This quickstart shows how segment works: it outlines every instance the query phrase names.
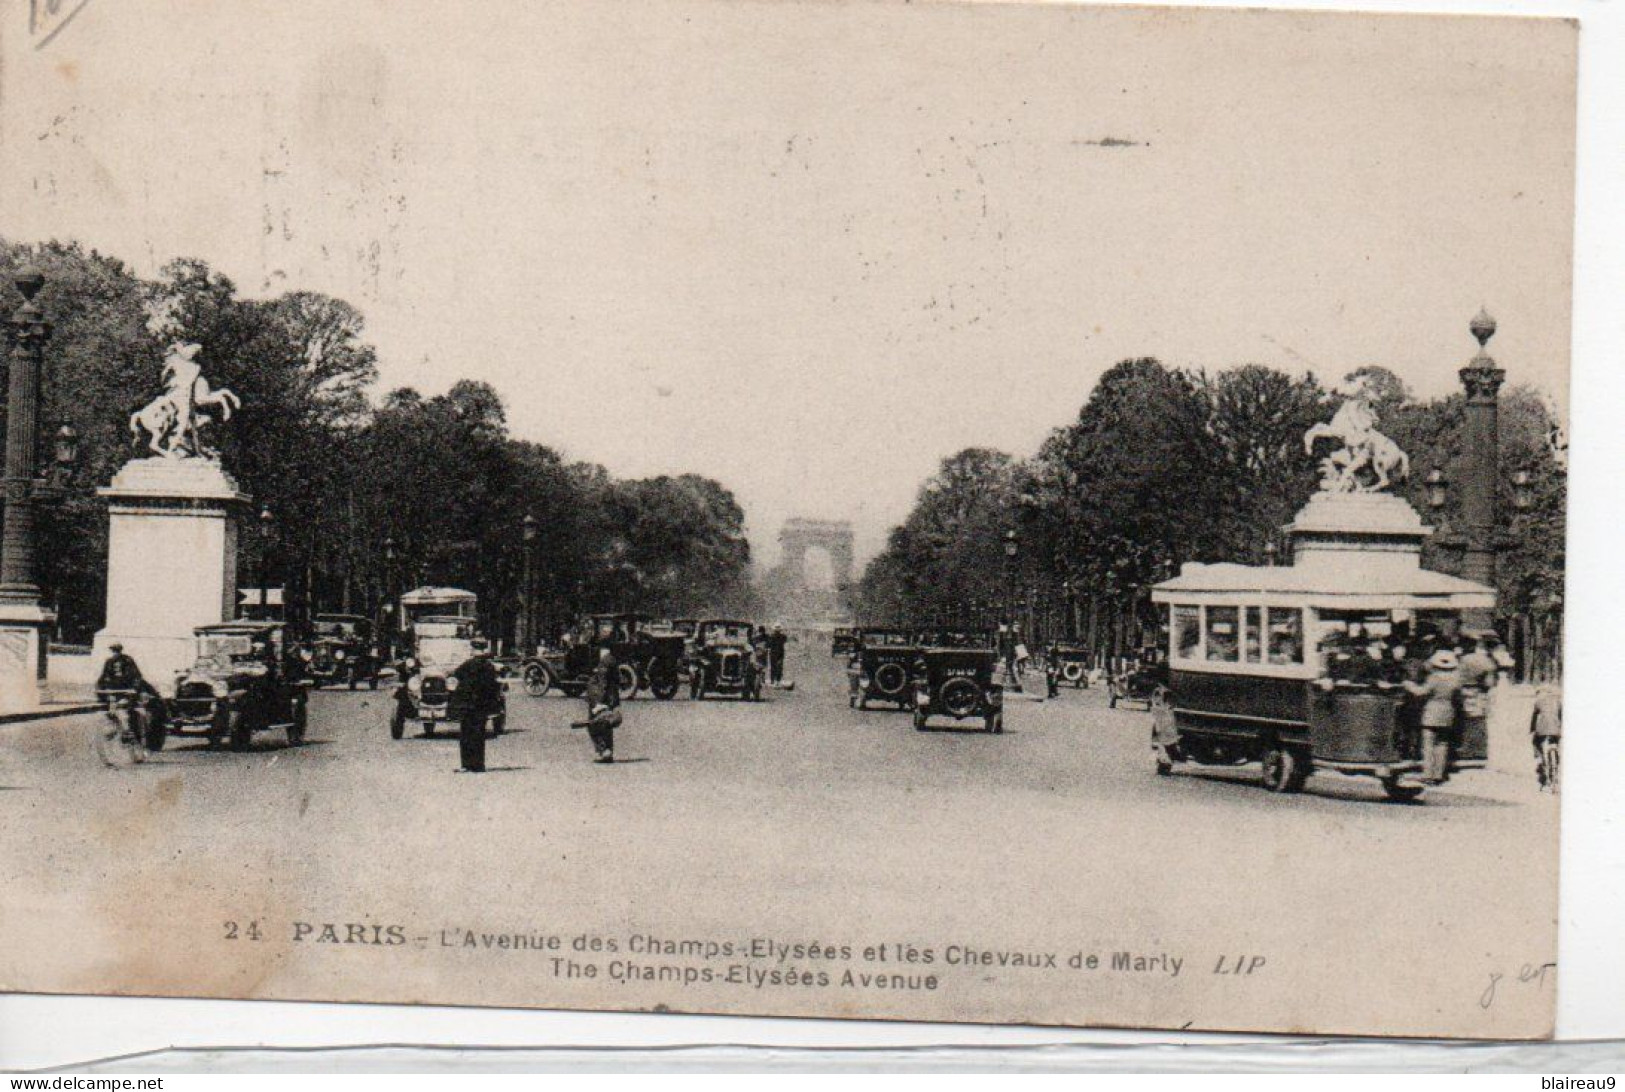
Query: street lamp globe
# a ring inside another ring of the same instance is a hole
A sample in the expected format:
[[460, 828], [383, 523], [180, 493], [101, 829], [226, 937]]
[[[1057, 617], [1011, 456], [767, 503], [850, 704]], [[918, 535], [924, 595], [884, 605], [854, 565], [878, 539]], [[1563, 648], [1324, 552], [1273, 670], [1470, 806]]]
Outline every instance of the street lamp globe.
[[1444, 474], [1439, 468], [1435, 467], [1426, 474], [1425, 480], [1427, 503], [1430, 508], [1436, 510], [1442, 509], [1445, 505], [1446, 501], [1447, 482]]
[[535, 516], [531, 513], [527, 513], [522, 520], [522, 534], [525, 541], [528, 542], [532, 541], [536, 538], [538, 531], [538, 522]]
[[70, 424], [64, 424], [56, 431], [54, 445], [54, 460], [60, 466], [66, 468], [74, 466], [78, 462], [79, 448], [79, 434]]
[[1004, 551], [1007, 558], [1014, 559], [1017, 555], [1019, 549], [1017, 532], [1014, 529], [1006, 530], [1004, 537]]
[[1531, 474], [1528, 469], [1520, 469], [1514, 472], [1511, 478], [1513, 489], [1513, 504], [1515, 509], [1519, 511], [1528, 511], [1532, 506]]

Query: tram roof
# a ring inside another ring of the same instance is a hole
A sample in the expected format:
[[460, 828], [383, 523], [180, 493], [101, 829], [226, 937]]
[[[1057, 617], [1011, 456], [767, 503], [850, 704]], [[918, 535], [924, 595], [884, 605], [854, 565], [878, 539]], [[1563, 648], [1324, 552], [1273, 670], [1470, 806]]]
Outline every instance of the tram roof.
[[1179, 575], [1153, 586], [1153, 601], [1167, 603], [1183, 598], [1218, 599], [1240, 599], [1253, 596], [1286, 598], [1333, 607], [1437, 609], [1494, 608], [1495, 589], [1472, 581], [1421, 568], [1378, 570], [1350, 574], [1346, 569], [1311, 566], [1251, 566], [1232, 563], [1186, 563]]

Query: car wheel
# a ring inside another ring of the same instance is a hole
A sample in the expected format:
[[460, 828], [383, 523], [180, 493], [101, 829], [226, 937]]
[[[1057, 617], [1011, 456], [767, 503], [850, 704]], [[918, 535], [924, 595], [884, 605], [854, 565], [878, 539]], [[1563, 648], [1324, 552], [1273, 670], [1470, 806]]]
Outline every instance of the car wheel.
[[675, 674], [668, 677], [664, 676], [651, 684], [651, 693], [658, 700], [664, 701], [674, 699], [680, 687], [680, 680]]
[[526, 692], [530, 697], [544, 697], [553, 684], [551, 673], [548, 668], [540, 664], [531, 664], [524, 669], [523, 684]]
[[560, 683], [559, 686], [561, 692], [570, 698], [580, 698], [585, 692], [585, 685], [574, 683]]
[[639, 681], [637, 671], [630, 665], [622, 664], [618, 666], [619, 692], [623, 701], [634, 697], [639, 687]]
[[1281, 746], [1277, 743], [1270, 743], [1263, 756], [1262, 784], [1267, 790], [1274, 793], [1287, 794], [1298, 792], [1303, 787], [1308, 775], [1307, 763], [1295, 749]]

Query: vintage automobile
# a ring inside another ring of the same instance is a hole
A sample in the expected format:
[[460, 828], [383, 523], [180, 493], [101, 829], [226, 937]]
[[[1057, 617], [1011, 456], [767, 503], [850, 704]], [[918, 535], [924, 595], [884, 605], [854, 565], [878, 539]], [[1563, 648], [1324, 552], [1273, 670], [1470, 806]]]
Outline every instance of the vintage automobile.
[[1059, 683], [1064, 683], [1078, 689], [1086, 688], [1091, 684], [1089, 675], [1092, 658], [1090, 650], [1083, 646], [1063, 642], [1052, 645], [1046, 655], [1046, 669], [1053, 665]]
[[583, 695], [602, 648], [608, 645], [617, 661], [622, 700], [630, 699], [646, 688], [657, 700], [670, 700], [680, 691], [688, 643], [679, 629], [654, 628], [642, 614], [604, 614], [587, 616], [570, 633], [564, 646], [544, 649], [521, 666], [520, 671], [527, 694], [539, 697], [556, 687], [569, 698]]
[[[407, 722], [420, 722], [425, 736], [434, 737], [439, 726], [455, 720], [452, 694], [457, 684], [455, 670], [473, 655], [473, 642], [477, 634], [475, 620], [471, 617], [452, 616], [446, 617], [420, 616], [414, 622], [412, 628], [412, 649], [399, 668], [395, 708], [391, 720], [391, 736], [395, 739], [404, 738]], [[506, 683], [501, 710], [491, 719], [490, 726], [493, 734], [502, 735], [506, 722]]]
[[372, 623], [364, 617], [340, 614], [321, 614], [313, 619], [311, 629], [309, 672], [315, 686], [344, 681], [352, 689], [365, 680], [372, 689], [377, 689], [380, 665], [374, 644]]
[[[1362, 567], [1341, 563], [1330, 548], [1331, 561], [1291, 566], [1185, 565], [1178, 576], [1154, 587], [1153, 600], [1169, 609], [1168, 682], [1153, 697], [1152, 747], [1158, 774], [1170, 774], [1178, 764], [1233, 766], [1259, 761], [1263, 786], [1285, 794], [1301, 790], [1311, 773], [1324, 771], [1375, 777], [1390, 800], [1407, 801], [1420, 797], [1424, 787], [1411, 778], [1421, 767], [1420, 740], [1406, 710], [1406, 692], [1400, 687], [1334, 682], [1326, 664], [1332, 649], [1348, 645], [1351, 634], [1401, 640], [1429, 633], [1447, 644], [1460, 630], [1463, 611], [1493, 609], [1494, 589], [1449, 575], [1422, 569], [1395, 550]], [[1489, 751], [1486, 738], [1461, 738], [1454, 756], [1454, 769], [1483, 767]]]
[[1113, 708], [1124, 702], [1142, 703], [1149, 710], [1159, 694], [1169, 683], [1169, 668], [1164, 650], [1156, 647], [1148, 647], [1120, 671], [1112, 673], [1108, 680], [1108, 705]]
[[213, 747], [225, 743], [238, 752], [247, 749], [254, 733], [282, 729], [290, 746], [300, 745], [305, 736], [308, 707], [309, 679], [291, 677], [285, 666], [285, 630], [282, 622], [246, 620], [198, 627], [195, 632], [195, 660], [191, 668], [178, 675], [173, 698], [167, 703], [169, 734], [203, 734]]
[[1003, 732], [1003, 685], [997, 681], [998, 658], [991, 633], [949, 629], [921, 634], [922, 646], [912, 667], [913, 723], [916, 730], [925, 730], [933, 716], [947, 716], [957, 721], [980, 717], [987, 733], [998, 734]]
[[736, 694], [748, 701], [761, 700], [765, 673], [758, 648], [753, 642], [756, 627], [748, 621], [728, 619], [707, 619], [700, 622], [696, 633], [694, 654], [688, 666], [691, 699], [700, 699], [710, 694]]
[[858, 631], [849, 627], [837, 627], [833, 632], [831, 642], [831, 657], [844, 655], [850, 656], [856, 649], [858, 637]]
[[920, 648], [917, 634], [910, 630], [865, 628], [861, 633], [858, 646], [848, 663], [849, 707], [866, 710], [869, 700], [894, 702], [901, 709], [907, 708], [913, 703], [912, 673]]
[[442, 619], [452, 617], [472, 619], [477, 617], [478, 600], [475, 593], [452, 587], [423, 586], [402, 594], [398, 604], [397, 630], [409, 648], [413, 626], [419, 619], [430, 618]]

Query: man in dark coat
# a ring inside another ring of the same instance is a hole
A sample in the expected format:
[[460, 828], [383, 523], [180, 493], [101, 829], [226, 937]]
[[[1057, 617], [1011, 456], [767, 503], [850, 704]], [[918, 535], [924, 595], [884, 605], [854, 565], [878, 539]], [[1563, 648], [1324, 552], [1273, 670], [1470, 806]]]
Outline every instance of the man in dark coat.
[[595, 761], [604, 764], [613, 763], [614, 729], [621, 723], [619, 681], [619, 667], [611, 649], [606, 644], [598, 651], [598, 659], [588, 683], [585, 695], [588, 711], [588, 719], [580, 724], [586, 728], [595, 749]]
[[787, 648], [788, 638], [781, 626], [776, 625], [768, 639], [770, 678], [770, 683], [775, 686], [781, 685], [783, 678], [784, 662]]
[[489, 657], [489, 645], [484, 639], [476, 638], [472, 644], [473, 655], [456, 668], [452, 676], [457, 684], [450, 697], [459, 723], [461, 772], [485, 773], [486, 726], [489, 719], [500, 711], [503, 691], [496, 670]]

